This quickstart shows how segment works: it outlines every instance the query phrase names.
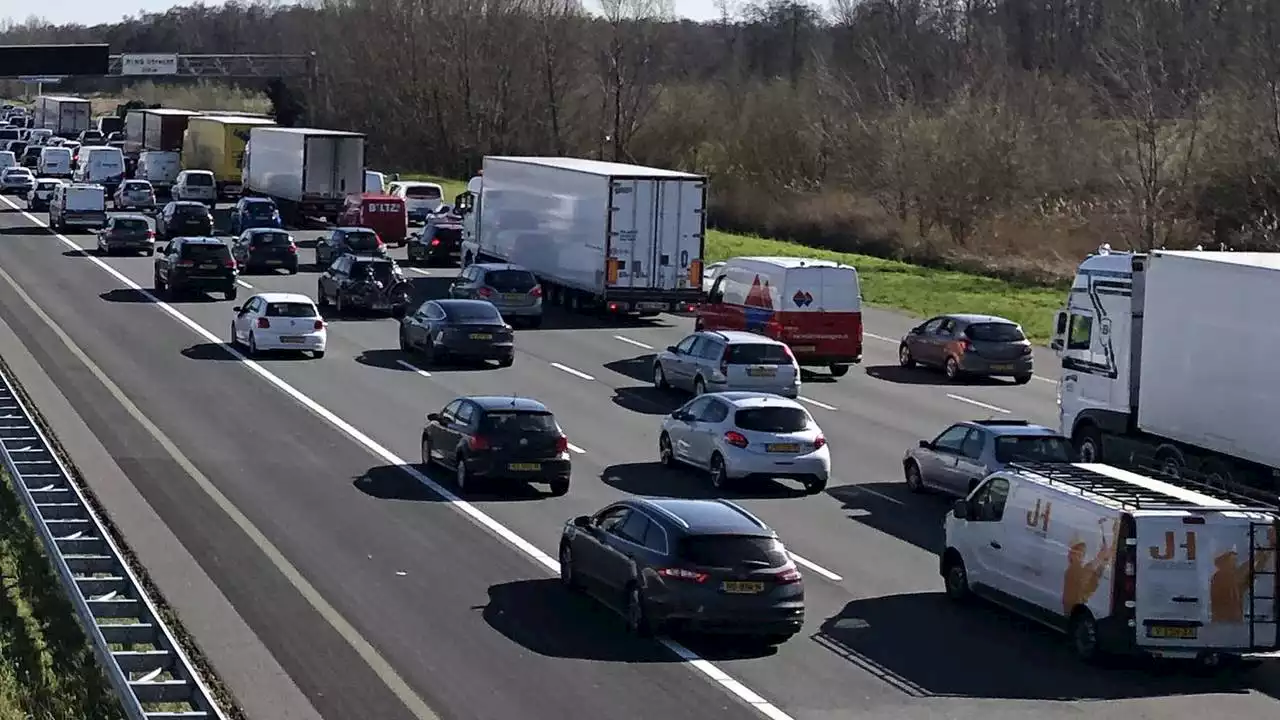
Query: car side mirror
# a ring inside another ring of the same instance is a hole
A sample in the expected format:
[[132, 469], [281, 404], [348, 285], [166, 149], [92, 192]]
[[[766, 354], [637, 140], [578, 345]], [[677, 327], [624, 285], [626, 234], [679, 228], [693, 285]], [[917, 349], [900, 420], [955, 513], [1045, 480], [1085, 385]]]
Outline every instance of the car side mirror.
[[681, 352], [676, 345], [671, 345], [666, 348], [667, 351], [676, 354], [681, 354]]
[[929, 440], [920, 440], [918, 444], [921, 449], [932, 450], [934, 447], [933, 442]]
[[441, 418], [439, 413], [432, 412], [427, 414], [426, 418], [428, 422], [439, 422]]
[[583, 529], [589, 529], [593, 527], [590, 516], [582, 515], [573, 518], [572, 523], [575, 527]]
[[242, 306], [237, 306], [233, 307], [233, 312], [234, 312], [238, 314], [243, 314], [244, 310]]
[[1050, 349], [1056, 351], [1061, 351], [1063, 348], [1063, 341], [1060, 339], [1053, 339], [1050, 344]]
[[686, 421], [690, 420], [692, 416], [689, 413], [682, 410], [677, 410], [671, 413], [671, 417], [679, 421]]
[[963, 499], [959, 499], [954, 502], [952, 513], [956, 519], [965, 520], [969, 520], [969, 505], [967, 500]]

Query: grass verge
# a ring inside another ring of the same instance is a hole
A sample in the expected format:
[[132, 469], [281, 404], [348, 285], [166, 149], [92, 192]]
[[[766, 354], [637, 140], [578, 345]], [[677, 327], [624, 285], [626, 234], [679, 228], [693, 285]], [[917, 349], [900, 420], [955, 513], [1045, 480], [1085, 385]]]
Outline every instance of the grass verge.
[[[858, 268], [865, 302], [870, 304], [925, 317], [946, 312], [971, 312], [997, 315], [1019, 322], [1033, 341], [1045, 343], [1051, 335], [1054, 312], [1065, 302], [1066, 288], [1022, 285], [980, 275], [926, 268], [897, 261], [857, 254], [829, 251], [774, 239], [709, 230], [707, 234], [706, 261], [711, 262], [738, 256], [782, 256], [826, 259], [846, 263]], [[447, 199], [465, 191], [465, 182], [424, 175], [402, 174], [401, 178], [441, 183]]]

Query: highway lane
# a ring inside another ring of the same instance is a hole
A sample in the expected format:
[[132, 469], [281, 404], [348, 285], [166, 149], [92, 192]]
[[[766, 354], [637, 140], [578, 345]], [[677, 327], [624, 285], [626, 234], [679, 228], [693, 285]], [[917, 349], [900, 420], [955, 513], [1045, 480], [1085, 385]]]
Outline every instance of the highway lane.
[[[830, 435], [840, 470], [829, 495], [791, 498], [771, 487], [753, 489], [743, 501], [779, 529], [794, 551], [844, 576], [837, 584], [809, 573], [812, 625], [809, 640], [789, 643], [775, 657], [724, 659], [722, 666], [797, 718], [824, 717], [869, 706], [905, 715], [942, 712], [950, 716], [1014, 709], [982, 698], [1040, 699], [1079, 696], [1142, 698], [1170, 694], [1175, 689], [1128, 675], [1103, 677], [1076, 667], [1051, 639], [987, 612], [959, 615], [938, 600], [934, 549], [944, 503], [899, 493], [901, 449], [950, 421], [971, 416], [970, 408], [924, 386], [892, 384], [854, 373], [833, 387], [847, 389], [848, 396], [829, 401], [838, 411], [813, 410]], [[559, 524], [574, 513], [588, 512], [628, 490], [696, 494], [702, 487], [695, 477], [671, 477], [652, 466], [658, 413], [672, 401], [650, 396], [651, 403], [614, 403], [618, 391], [641, 383], [609, 368], [611, 347], [620, 346], [615, 358], [626, 359], [637, 347], [612, 338], [613, 332], [585, 329], [520, 332], [517, 366], [503, 371], [431, 371], [430, 379], [400, 368], [391, 321], [335, 320], [331, 326], [332, 352], [320, 362], [283, 359], [267, 362], [272, 371], [408, 458], [416, 455], [417, 430], [424, 408], [437, 408], [457, 393], [515, 390], [547, 398], [584, 454], [575, 457], [575, 487], [567, 498], [512, 501], [497, 497], [477, 504], [544, 550], [552, 551]], [[180, 309], [216, 333], [224, 334], [231, 302], [179, 303]], [[187, 357], [208, 358], [209, 366], [233, 364], [173, 323]], [[308, 290], [315, 276], [246, 277], [257, 288]], [[144, 287], [149, 285], [150, 262], [142, 257], [108, 260]], [[1172, 700], [1138, 699], [1114, 705], [1129, 714], [1168, 711]], [[988, 665], [999, 677], [965, 664], [970, 647], [998, 648]], [[594, 376], [589, 382], [551, 367], [558, 360]], [[400, 495], [375, 488], [388, 473], [366, 473], [373, 494]], [[661, 337], [680, 337], [680, 328], [640, 328]], [[606, 622], [599, 631], [613, 645], [616, 633]], [[145, 314], [142, 303], [116, 303]], [[1253, 695], [1232, 701], [1269, 702]], [[1053, 387], [1045, 384], [1050, 410]], [[448, 272], [431, 270], [431, 280]]]

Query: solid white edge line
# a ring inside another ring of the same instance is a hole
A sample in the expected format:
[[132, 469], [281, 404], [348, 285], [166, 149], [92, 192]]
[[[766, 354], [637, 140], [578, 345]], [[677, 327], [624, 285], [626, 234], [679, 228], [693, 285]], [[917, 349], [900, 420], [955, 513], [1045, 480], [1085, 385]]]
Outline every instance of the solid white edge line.
[[431, 273], [428, 271], [420, 268], [414, 267], [409, 268], [414, 272], [428, 277]]
[[1000, 413], [1007, 414], [1011, 414], [1011, 411], [997, 406], [955, 394], [947, 393], [946, 397], [965, 403]]
[[[889, 343], [899, 344], [902, 341], [900, 339], [892, 338], [863, 331], [864, 337], [867, 337]], [[1058, 381], [1047, 377], [1036, 375], [1032, 375], [1033, 379], [1043, 382], [1057, 385]]]
[[813, 571], [827, 579], [833, 582], [840, 582], [844, 579], [839, 575], [823, 567], [792, 552], [788, 551], [791, 557], [796, 563]]
[[421, 369], [406, 361], [398, 358], [395, 362], [400, 366], [423, 377], [431, 377], [430, 373]]
[[247, 289], [253, 289], [252, 285], [242, 280], [238, 279], [236, 280], [236, 284]]
[[654, 347], [645, 343], [632, 339], [622, 335], [615, 335], [613, 337], [618, 340], [643, 349], [652, 350], [654, 349]]
[[797, 400], [831, 411], [838, 411], [837, 407], [803, 396], [798, 396]]
[[[117, 280], [148, 298], [156, 306], [203, 339], [220, 345], [244, 366], [349, 437], [375, 456], [400, 470], [444, 499], [447, 504], [497, 536], [554, 574], [560, 574], [559, 562], [470, 503], [458, 497], [386, 448], [255, 361], [251, 360], [200, 325], [97, 257], [85, 254], [87, 258]], [[668, 638], [659, 638], [659, 642], [687, 664], [771, 720], [795, 720], [713, 664], [679, 643]], [[39, 228], [48, 229], [47, 225], [5, 197], [0, 196], [2, 200]], [[77, 250], [84, 250], [78, 244], [61, 234], [53, 233], [58, 240]]]
[[594, 377], [585, 373], [563, 364], [556, 362], [551, 362], [550, 365], [555, 368], [567, 373], [575, 376], [587, 381], [595, 381]]

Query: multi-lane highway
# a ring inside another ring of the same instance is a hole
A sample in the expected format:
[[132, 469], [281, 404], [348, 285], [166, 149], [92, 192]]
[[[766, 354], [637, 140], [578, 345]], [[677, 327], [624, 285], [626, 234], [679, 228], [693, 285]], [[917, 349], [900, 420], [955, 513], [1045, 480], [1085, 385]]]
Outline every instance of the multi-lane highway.
[[[1248, 686], [1141, 669], [1094, 670], [1077, 665], [1055, 637], [986, 607], [958, 609], [944, 602], [936, 568], [945, 500], [909, 495], [900, 483], [903, 450], [954, 421], [996, 415], [1055, 424], [1054, 383], [950, 385], [935, 375], [896, 368], [896, 339], [912, 322], [889, 313], [868, 310], [865, 365], [838, 382], [810, 379], [802, 394], [833, 448], [834, 469], [828, 492], [813, 497], [774, 483], [744, 489], [736, 498], [778, 530], [804, 567], [809, 607], [806, 631], [770, 654], [701, 641], [668, 647], [627, 637], [618, 619], [561, 589], [552, 571], [561, 524], [627, 494], [708, 496], [707, 483], [699, 476], [664, 471], [655, 463], [658, 419], [681, 401], [655, 392], [648, 381], [651, 354], [688, 334], [692, 323], [679, 317], [615, 328], [552, 313], [542, 329], [518, 331], [514, 367], [488, 370], [423, 369], [397, 350], [396, 323], [385, 319], [331, 319], [327, 357], [320, 360], [280, 357], [249, 363], [226, 347], [233, 303], [214, 299], [160, 302], [151, 294], [152, 258], [94, 258], [92, 235], [55, 236], [10, 198], [0, 213], [0, 316], [39, 360], [123, 469], [324, 718], [450, 718], [555, 720], [592, 717], [694, 719], [767, 717], [800, 719], [1006, 717], [1189, 718], [1210, 713], [1259, 718], [1280, 712], [1265, 674]], [[414, 477], [422, 417], [460, 394], [515, 393], [538, 397], [552, 408], [574, 445], [573, 487], [556, 499], [536, 492], [448, 499]], [[256, 291], [315, 292], [316, 274], [309, 269], [297, 275], [245, 276], [240, 302]], [[422, 297], [441, 295], [455, 272], [407, 270]], [[106, 385], [67, 347], [71, 344], [111, 381]]]

